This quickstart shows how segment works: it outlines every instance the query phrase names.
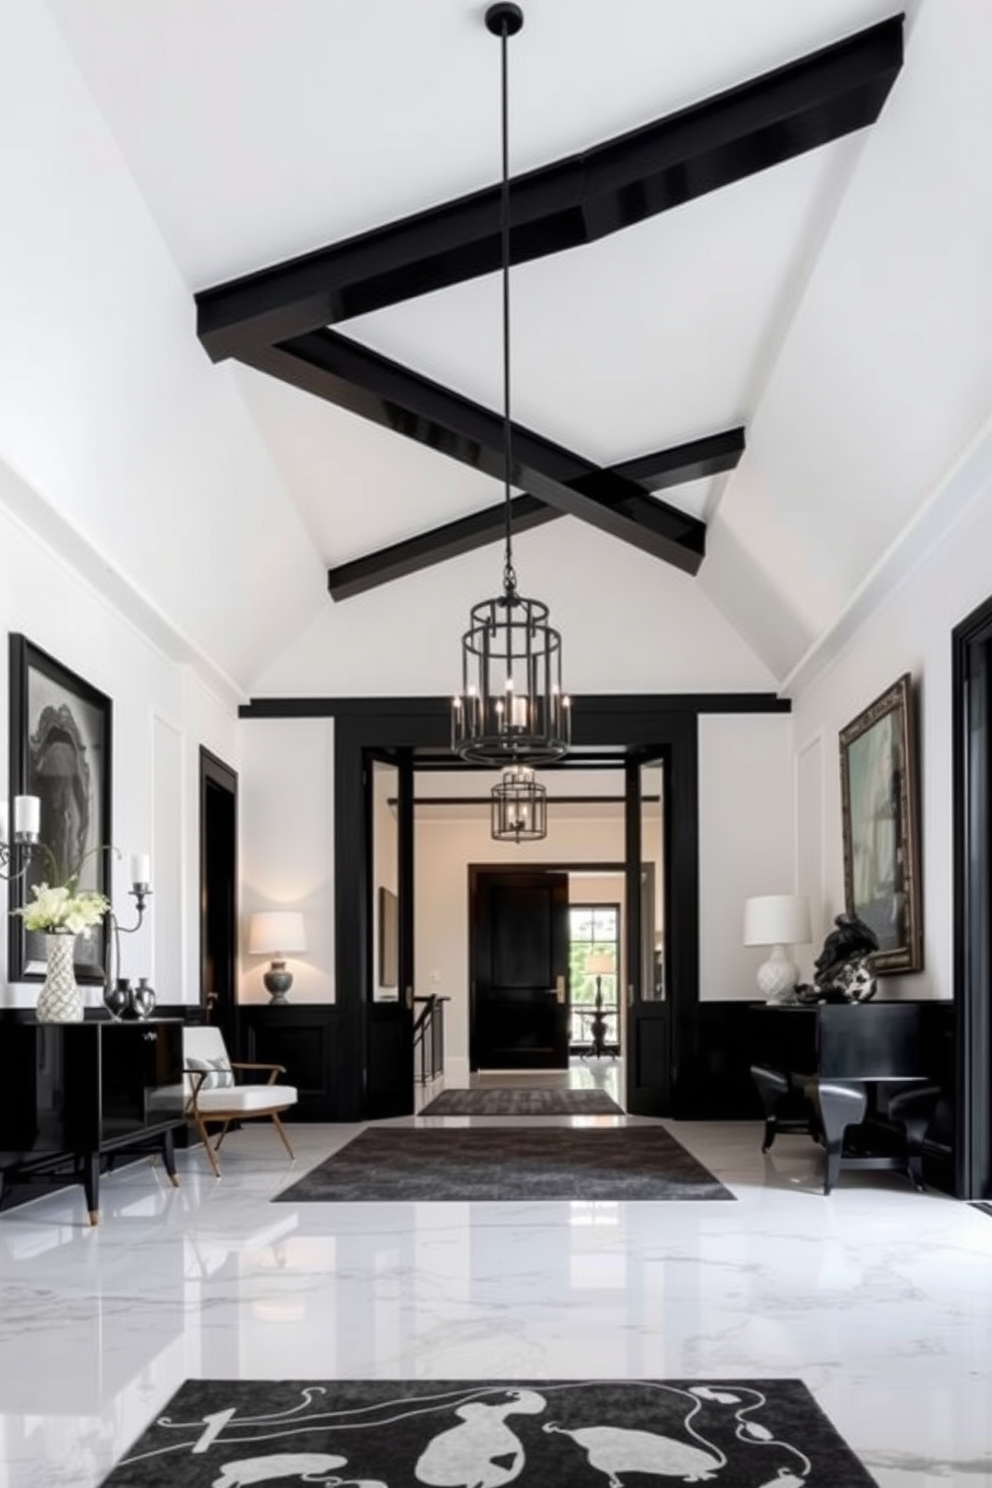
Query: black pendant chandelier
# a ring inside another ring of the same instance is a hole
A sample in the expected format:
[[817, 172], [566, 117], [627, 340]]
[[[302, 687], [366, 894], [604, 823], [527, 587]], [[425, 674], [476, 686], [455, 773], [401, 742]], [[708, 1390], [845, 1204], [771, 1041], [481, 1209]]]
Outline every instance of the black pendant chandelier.
[[495, 3], [485, 12], [488, 31], [501, 38], [502, 128], [501, 237], [503, 304], [503, 442], [505, 513], [505, 554], [502, 595], [476, 604], [470, 612], [470, 624], [462, 639], [462, 684], [452, 708], [452, 750], [466, 760], [498, 766], [550, 762], [565, 756], [570, 745], [570, 706], [561, 684], [561, 636], [550, 624], [547, 604], [519, 595], [513, 562], [511, 489], [513, 465], [510, 407], [510, 312], [509, 289], [510, 243], [508, 124], [508, 38], [521, 30], [524, 15], [516, 3]]
[[494, 840], [515, 842], [543, 840], [547, 834], [547, 792], [545, 787], [536, 781], [533, 769], [520, 765], [515, 765], [504, 772], [500, 783], [491, 790], [491, 835]]

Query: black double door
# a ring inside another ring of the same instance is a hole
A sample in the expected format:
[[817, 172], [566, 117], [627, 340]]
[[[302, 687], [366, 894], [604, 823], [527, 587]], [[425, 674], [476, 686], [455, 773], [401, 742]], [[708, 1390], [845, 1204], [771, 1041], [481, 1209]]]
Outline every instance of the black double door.
[[398, 749], [388, 752], [368, 751], [364, 767], [367, 858], [364, 1025], [366, 1054], [364, 1112], [371, 1120], [411, 1114], [414, 1108], [414, 888], [413, 859], [413, 777], [412, 750]]
[[563, 872], [509, 872], [474, 870], [471, 876], [470, 903], [471, 1031], [470, 1068], [474, 1070], [567, 1069], [569, 1052], [568, 957], [568, 874]]

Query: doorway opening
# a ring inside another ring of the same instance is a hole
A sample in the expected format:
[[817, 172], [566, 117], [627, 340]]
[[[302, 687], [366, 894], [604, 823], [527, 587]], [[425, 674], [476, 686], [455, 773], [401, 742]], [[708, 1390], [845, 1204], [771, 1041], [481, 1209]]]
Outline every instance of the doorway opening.
[[219, 1025], [229, 1043], [234, 1037], [237, 948], [237, 773], [208, 750], [201, 746], [199, 777], [200, 833], [200, 1003], [207, 1021]]
[[576, 903], [573, 899], [569, 911], [569, 997], [570, 1009], [569, 1048], [571, 1057], [590, 1058], [618, 1058], [622, 1051], [621, 1008], [619, 993], [622, 977], [621, 954], [621, 903]]

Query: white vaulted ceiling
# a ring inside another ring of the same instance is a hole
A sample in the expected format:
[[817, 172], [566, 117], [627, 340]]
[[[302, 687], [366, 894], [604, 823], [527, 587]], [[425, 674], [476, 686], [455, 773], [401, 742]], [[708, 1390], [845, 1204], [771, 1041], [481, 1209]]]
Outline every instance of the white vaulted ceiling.
[[[28, 340], [0, 373], [18, 416], [0, 414], [0, 453], [74, 526], [86, 519], [91, 543], [242, 690], [446, 690], [466, 604], [498, 586], [501, 554], [492, 546], [337, 605], [326, 594], [324, 570], [498, 501], [499, 485], [483, 474], [247, 368], [210, 362], [196, 339], [193, 293], [495, 182], [499, 170], [498, 46], [482, 25], [482, 3], [401, 0], [52, 0], [35, 15], [0, 19], [0, 83], [21, 107], [19, 153], [0, 145], [1, 182], [20, 244], [0, 246], [0, 310], [28, 315], [44, 279], [60, 293], [36, 313], [35, 336], [86, 339], [71, 390], [65, 367], [36, 395], [16, 378]], [[907, 14], [906, 62], [875, 126], [587, 246], [515, 268], [513, 278], [514, 417], [598, 464], [610, 464], [744, 423], [748, 447], [736, 471], [662, 493], [708, 523], [708, 554], [695, 580], [569, 518], [518, 539], [522, 587], [560, 604], [579, 641], [568, 658], [573, 688], [610, 687], [609, 638], [639, 628], [623, 687], [777, 686], [833, 624], [992, 415], [992, 189], [985, 155], [992, 132], [992, 9], [982, 0], [920, 0]], [[714, 94], [898, 12], [883, 0], [525, 0], [526, 27], [511, 45], [511, 159], [514, 172], [541, 166]], [[500, 406], [500, 285], [492, 275], [346, 322], [344, 333], [490, 407]], [[417, 657], [377, 669], [377, 659], [412, 609], [424, 624]], [[125, 520], [135, 486], [170, 516], [164, 531]], [[685, 654], [669, 669], [655, 658], [660, 627], [684, 634]], [[70, 426], [60, 452], [42, 445], [42, 403]], [[359, 633], [367, 649], [363, 667], [345, 652]]]

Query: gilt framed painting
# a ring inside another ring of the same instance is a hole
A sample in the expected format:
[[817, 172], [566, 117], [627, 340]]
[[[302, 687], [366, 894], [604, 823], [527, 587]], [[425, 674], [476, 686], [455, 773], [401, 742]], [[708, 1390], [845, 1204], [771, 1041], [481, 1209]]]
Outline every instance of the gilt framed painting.
[[845, 896], [846, 909], [868, 924], [878, 938], [879, 948], [872, 956], [873, 969], [880, 974], [921, 971], [923, 958], [919, 854], [919, 816], [914, 701], [911, 677], [907, 672], [840, 731], [840, 744]]

